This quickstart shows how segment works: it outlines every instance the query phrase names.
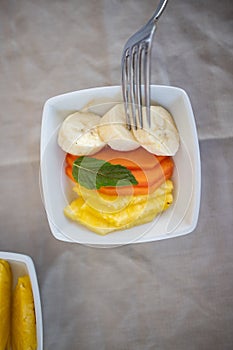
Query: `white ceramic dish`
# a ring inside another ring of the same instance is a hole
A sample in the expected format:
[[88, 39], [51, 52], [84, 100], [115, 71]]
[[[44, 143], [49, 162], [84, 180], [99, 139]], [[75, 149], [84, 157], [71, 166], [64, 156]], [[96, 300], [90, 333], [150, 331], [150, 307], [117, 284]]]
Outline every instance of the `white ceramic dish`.
[[59, 147], [57, 143], [57, 133], [62, 122], [68, 114], [81, 109], [89, 103], [96, 105], [104, 102], [108, 102], [92, 108], [101, 115], [114, 103], [122, 101], [120, 86], [92, 88], [69, 93], [50, 98], [45, 104], [43, 112], [41, 132], [41, 171], [42, 195], [51, 231], [55, 238], [64, 241], [75, 242], [90, 245], [104, 247], [135, 243], [146, 242], [170, 238], [190, 233], [195, 229], [198, 218], [200, 201], [201, 179], [199, 147], [195, 121], [190, 101], [185, 91], [179, 88], [167, 86], [158, 86], [152, 85], [151, 90], [152, 102], [162, 105], [171, 112], [176, 123], [181, 139], [180, 147], [174, 158], [175, 164], [175, 170], [173, 178], [175, 188], [174, 193], [174, 203], [170, 208], [151, 223], [146, 224], [122, 231], [117, 231], [105, 236], [100, 236], [90, 231], [86, 228], [66, 218], [63, 213], [63, 209], [73, 197], [71, 186], [64, 173], [64, 162], [65, 154]]
[[43, 350], [43, 331], [42, 316], [40, 296], [35, 268], [32, 260], [29, 256], [21, 254], [6, 252], [0, 252], [0, 259], [3, 259], [9, 262], [12, 270], [13, 280], [13, 289], [16, 285], [17, 281], [19, 277], [28, 274], [31, 282], [34, 300], [36, 320], [37, 338], [37, 350]]

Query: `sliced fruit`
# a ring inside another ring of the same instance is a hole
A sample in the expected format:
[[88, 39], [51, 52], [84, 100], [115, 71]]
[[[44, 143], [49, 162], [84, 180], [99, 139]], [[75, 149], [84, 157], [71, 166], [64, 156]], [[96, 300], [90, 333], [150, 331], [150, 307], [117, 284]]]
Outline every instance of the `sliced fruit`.
[[131, 195], [143, 195], [152, 193], [167, 180], [170, 179], [173, 173], [174, 163], [172, 158], [168, 157], [161, 161], [160, 165], [156, 166], [152, 171], [150, 170], [147, 174], [150, 172], [150, 178], [145, 177], [146, 172], [141, 171], [140, 177], [141, 178], [137, 177], [136, 171], [131, 170], [139, 184], [134, 186], [114, 187], [100, 187], [99, 192], [110, 195], [116, 195], [120, 196]]
[[6, 261], [2, 259], [0, 259], [0, 350], [4, 350], [9, 346], [10, 340], [10, 332], [11, 312], [11, 301], [12, 279], [12, 274], [10, 264]]
[[100, 116], [93, 113], [83, 112], [76, 112], [76, 113], [69, 115], [63, 122], [60, 128], [58, 136], [58, 143], [61, 148], [66, 152], [76, 155], [89, 155], [93, 154], [97, 152], [105, 146], [105, 142], [100, 139], [97, 129], [97, 125], [99, 124], [100, 120]]
[[[120, 164], [126, 167], [131, 170], [140, 168], [145, 170], [150, 169], [156, 166], [159, 162], [165, 158], [165, 156], [157, 156], [148, 152], [144, 148], [140, 147], [133, 151], [118, 151], [114, 150], [107, 146], [105, 146], [102, 150], [90, 156], [97, 159], [101, 159], [109, 162], [112, 164]], [[70, 154], [66, 154], [66, 163], [72, 166], [74, 161], [78, 156]]]
[[72, 220], [77, 221], [91, 230], [101, 235], [105, 235], [116, 230], [122, 230], [137, 225], [143, 224], [152, 220], [157, 215], [168, 208], [172, 204], [173, 199], [171, 191], [173, 186], [168, 185], [167, 189], [165, 184], [163, 184], [158, 192], [156, 196], [152, 195], [144, 196], [142, 200], [138, 198], [134, 200], [136, 197], [132, 197], [132, 200], [126, 205], [121, 208], [121, 207], [112, 208], [112, 211], [95, 208], [81, 197], [79, 197], [64, 209], [65, 215]]
[[35, 315], [34, 302], [31, 284], [29, 276], [25, 275], [26, 276], [19, 277], [13, 296], [12, 315], [12, 350], [35, 350], [37, 347], [36, 324], [36, 319]]
[[150, 110], [151, 114], [151, 124], [150, 128], [146, 122], [146, 107], [143, 107], [142, 111], [144, 119], [144, 124], [143, 129], [132, 129], [135, 137], [142, 147], [144, 147], [147, 151], [157, 155], [164, 155], [171, 156], [175, 155], [179, 147], [179, 135], [176, 126], [172, 117], [170, 113], [164, 108], [160, 106], [151, 106]]
[[126, 125], [126, 121], [124, 105], [121, 103], [117, 104], [112, 108], [101, 118], [100, 123], [98, 130], [100, 136], [103, 141], [109, 145], [112, 149], [122, 151], [128, 151], [137, 149], [140, 146], [131, 131], [127, 129]]
[[[173, 173], [174, 165], [173, 159], [170, 157], [162, 157], [160, 162], [155, 158], [154, 164], [157, 164], [152, 168], [146, 169], [144, 170], [140, 168], [130, 169], [132, 173], [138, 182], [138, 184], [133, 186], [128, 186], [116, 187], [106, 186], [101, 187], [98, 191], [105, 194], [114, 196], [121, 195], [119, 196], [136, 195], [141, 195], [151, 193], [157, 189], [165, 180], [170, 179]], [[71, 180], [75, 182], [72, 173], [72, 165], [67, 165], [65, 169], [67, 175]]]

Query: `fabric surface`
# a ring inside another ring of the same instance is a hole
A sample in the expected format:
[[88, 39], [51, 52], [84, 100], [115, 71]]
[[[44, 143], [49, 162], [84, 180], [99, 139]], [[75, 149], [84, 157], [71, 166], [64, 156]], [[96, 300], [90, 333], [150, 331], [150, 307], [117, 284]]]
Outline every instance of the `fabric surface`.
[[122, 49], [127, 38], [146, 22], [154, 10], [158, 2], [150, 0], [76, 0], [40, 0], [0, 0], [0, 144], [0, 189], [1, 193], [0, 212], [0, 250], [17, 252], [31, 256], [35, 264], [41, 295], [44, 326], [44, 349], [110, 350], [194, 350], [198, 349], [225, 350], [233, 348], [233, 162], [233, 82], [233, 4], [231, 0], [170, 1], [164, 14], [160, 20], [153, 44], [152, 57], [152, 83], [178, 86], [184, 89], [190, 97], [195, 116], [200, 143], [202, 167], [202, 192], [200, 213], [197, 227], [193, 233], [182, 237], [156, 242], [136, 244], [110, 249], [98, 249], [56, 240], [50, 232], [40, 193], [39, 178], [39, 151], [42, 108], [47, 98], [63, 93], [96, 86], [117, 85], [121, 83], [121, 73], [120, 62]]

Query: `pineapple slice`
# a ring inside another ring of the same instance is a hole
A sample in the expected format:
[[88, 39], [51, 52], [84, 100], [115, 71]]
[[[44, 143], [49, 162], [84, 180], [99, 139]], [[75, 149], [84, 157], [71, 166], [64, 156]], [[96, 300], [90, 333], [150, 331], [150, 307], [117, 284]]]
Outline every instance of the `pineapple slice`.
[[12, 274], [10, 264], [6, 261], [2, 259], [0, 259], [0, 350], [4, 350], [9, 347], [10, 341], [10, 327], [11, 307], [11, 300], [12, 278]]
[[97, 192], [84, 189], [77, 186], [76, 185], [75, 190], [80, 196], [64, 209], [64, 212], [67, 217], [82, 224], [98, 234], [104, 235], [117, 230], [122, 230], [133, 226], [140, 225], [153, 220], [157, 215], [168, 208], [172, 204], [173, 200], [172, 191], [173, 185], [171, 180], [168, 180], [153, 193], [149, 195], [137, 196], [120, 196], [113, 200], [112, 196], [100, 196]]
[[36, 324], [35, 312], [34, 307], [34, 302], [30, 279], [28, 275], [19, 278], [13, 295], [12, 316], [12, 350], [35, 350], [37, 347]]

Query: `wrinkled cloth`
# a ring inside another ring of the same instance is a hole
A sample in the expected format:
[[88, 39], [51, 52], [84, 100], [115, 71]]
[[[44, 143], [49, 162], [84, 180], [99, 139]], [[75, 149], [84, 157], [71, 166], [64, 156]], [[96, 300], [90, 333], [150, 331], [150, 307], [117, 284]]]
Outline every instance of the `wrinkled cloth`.
[[125, 0], [68, 1], [0, 0], [0, 144], [0, 189], [1, 193], [0, 210], [0, 250], [17, 252], [31, 256], [35, 264], [41, 295], [44, 329], [44, 348], [60, 350], [72, 349], [83, 350], [160, 350], [233, 349], [233, 179], [233, 95], [233, 4], [231, 0], [181, 1], [170, 1], [160, 21], [153, 41], [151, 79], [152, 84], [177, 86], [184, 89], [190, 97], [196, 121], [201, 153], [202, 171], [202, 189], [200, 213], [197, 227], [194, 232], [182, 237], [142, 244], [133, 244], [111, 249], [101, 249], [57, 241], [50, 232], [41, 196], [39, 178], [39, 153], [41, 120], [43, 105], [48, 98], [63, 93], [96, 86], [117, 85], [121, 84], [121, 69], [120, 64], [122, 49], [128, 37], [149, 19], [157, 3], [153, 1]]

